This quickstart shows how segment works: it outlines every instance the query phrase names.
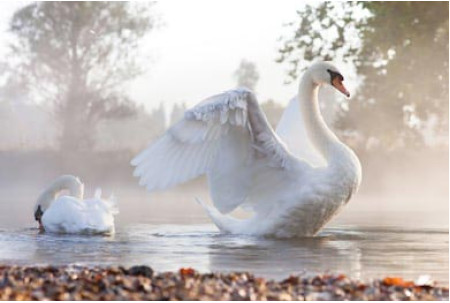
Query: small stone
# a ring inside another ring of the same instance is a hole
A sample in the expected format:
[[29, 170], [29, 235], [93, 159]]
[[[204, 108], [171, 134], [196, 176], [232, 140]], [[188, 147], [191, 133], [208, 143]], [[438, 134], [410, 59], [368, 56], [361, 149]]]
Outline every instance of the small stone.
[[371, 280], [364, 283], [342, 275], [332, 275], [328, 274], [312, 277], [292, 276], [280, 282], [256, 277], [248, 273], [216, 273], [201, 274], [189, 268], [174, 272], [155, 273], [148, 266], [135, 266], [128, 269], [117, 267], [84, 267], [80, 266], [62, 267], [34, 267], [0, 266], [0, 279], [3, 283], [0, 287], [0, 300], [69, 300], [73, 301], [86, 300], [142, 300], [146, 301], [153, 300], [276, 300], [420, 300], [448, 300], [448, 287], [439, 287], [434, 283], [430, 285], [418, 285], [398, 277], [392, 277], [379, 280]]
[[153, 276], [153, 269], [147, 266], [143, 265], [141, 266], [134, 266], [128, 269], [128, 273], [129, 275], [138, 276], [142, 276], [150, 278]]
[[283, 301], [292, 301], [292, 296], [289, 294], [285, 293], [281, 293], [278, 297], [278, 300]]

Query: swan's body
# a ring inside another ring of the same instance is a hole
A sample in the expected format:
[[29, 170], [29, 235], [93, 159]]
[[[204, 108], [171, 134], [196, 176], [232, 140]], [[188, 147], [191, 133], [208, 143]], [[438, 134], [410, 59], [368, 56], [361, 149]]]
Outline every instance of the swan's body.
[[[252, 92], [245, 89], [234, 90], [209, 98], [185, 113], [185, 117], [139, 155], [131, 163], [136, 166], [135, 175], [140, 177], [140, 184], [146, 186], [148, 190], [162, 189], [188, 180], [203, 174], [207, 175], [211, 195], [215, 208], [202, 204], [211, 218], [221, 231], [239, 234], [269, 235], [281, 237], [310, 236], [316, 234], [349, 199], [359, 186], [361, 175], [360, 163], [354, 153], [337, 138], [325, 124], [320, 114], [317, 97], [319, 85], [331, 83], [343, 93], [348, 94], [342, 83], [343, 78], [332, 64], [321, 62], [313, 65], [305, 73], [300, 84], [298, 99], [291, 102], [278, 128], [279, 135], [272, 129]], [[240, 220], [226, 214], [239, 206], [252, 210], [254, 214], [251, 218]], [[303, 124], [308, 138], [297, 138], [287, 135], [295, 123]], [[283, 141], [293, 145], [288, 147]]]
[[[115, 207], [113, 201], [102, 200], [100, 191], [98, 189], [94, 198], [88, 199], [83, 199], [84, 186], [78, 178], [70, 175], [64, 175], [56, 179], [39, 197], [35, 207], [35, 218], [39, 223], [41, 228], [47, 232], [58, 233], [81, 234], [107, 234], [114, 233], [114, 216], [117, 212]], [[69, 191], [68, 195], [60, 195], [62, 191]]]

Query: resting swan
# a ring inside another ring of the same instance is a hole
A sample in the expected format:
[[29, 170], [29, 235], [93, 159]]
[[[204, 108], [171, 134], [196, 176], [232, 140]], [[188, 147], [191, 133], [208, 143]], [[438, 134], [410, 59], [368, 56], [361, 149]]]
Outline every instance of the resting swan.
[[[83, 200], [84, 190], [84, 184], [77, 177], [70, 175], [63, 175], [54, 180], [41, 194], [38, 199], [34, 209], [34, 216], [36, 221], [38, 221], [41, 231], [57, 233], [82, 234], [107, 234], [114, 233], [114, 216], [117, 212], [113, 201], [102, 200], [100, 190], [97, 190], [94, 198]], [[64, 191], [68, 191], [68, 195], [60, 195]]]
[[[318, 91], [321, 85], [331, 85], [349, 98], [348, 92], [342, 82], [344, 78], [335, 66], [327, 62], [318, 62], [308, 68], [301, 79], [298, 95], [287, 108], [278, 127], [278, 134], [272, 129], [252, 92], [246, 89], [231, 90], [207, 99], [186, 112], [184, 118], [173, 126], [163, 135], [131, 161], [136, 168], [133, 175], [140, 177], [140, 185], [145, 185], [148, 190], [164, 189], [206, 173], [214, 208], [201, 203], [214, 223], [222, 232], [262, 236], [295, 237], [313, 236], [348, 202], [359, 186], [361, 178], [360, 162], [352, 150], [342, 143], [326, 125], [319, 110]], [[237, 219], [227, 214], [239, 206], [252, 211], [254, 215], [247, 219]], [[305, 134], [295, 134], [296, 124]]]

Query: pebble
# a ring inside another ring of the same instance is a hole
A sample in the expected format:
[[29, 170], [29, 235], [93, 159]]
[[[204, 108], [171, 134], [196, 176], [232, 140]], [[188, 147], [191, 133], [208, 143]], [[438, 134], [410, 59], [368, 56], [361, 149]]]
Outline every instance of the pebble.
[[429, 277], [421, 279], [416, 283], [397, 277], [387, 277], [379, 280], [375, 279], [365, 282], [351, 279], [343, 275], [290, 276], [280, 282], [257, 277], [249, 273], [236, 272], [232, 273], [211, 273], [201, 274], [191, 268], [182, 268], [175, 272], [156, 273], [149, 266], [134, 266], [127, 269], [122, 267], [43, 266], [39, 267], [7, 266], [0, 265], [0, 300], [140, 300], [278, 300], [282, 301], [325, 300], [441, 300], [448, 301], [449, 297], [448, 287], [437, 286]]

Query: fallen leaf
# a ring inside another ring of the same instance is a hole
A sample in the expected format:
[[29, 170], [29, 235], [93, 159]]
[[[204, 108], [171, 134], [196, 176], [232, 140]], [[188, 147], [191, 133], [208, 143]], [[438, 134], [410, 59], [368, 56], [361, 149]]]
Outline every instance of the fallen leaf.
[[181, 275], [188, 275], [190, 276], [194, 274], [195, 272], [195, 270], [191, 268], [181, 268], [179, 271]]
[[399, 277], [387, 277], [383, 279], [382, 283], [388, 286], [397, 286], [406, 287], [410, 287], [414, 286], [414, 283], [411, 281], [406, 281]]

